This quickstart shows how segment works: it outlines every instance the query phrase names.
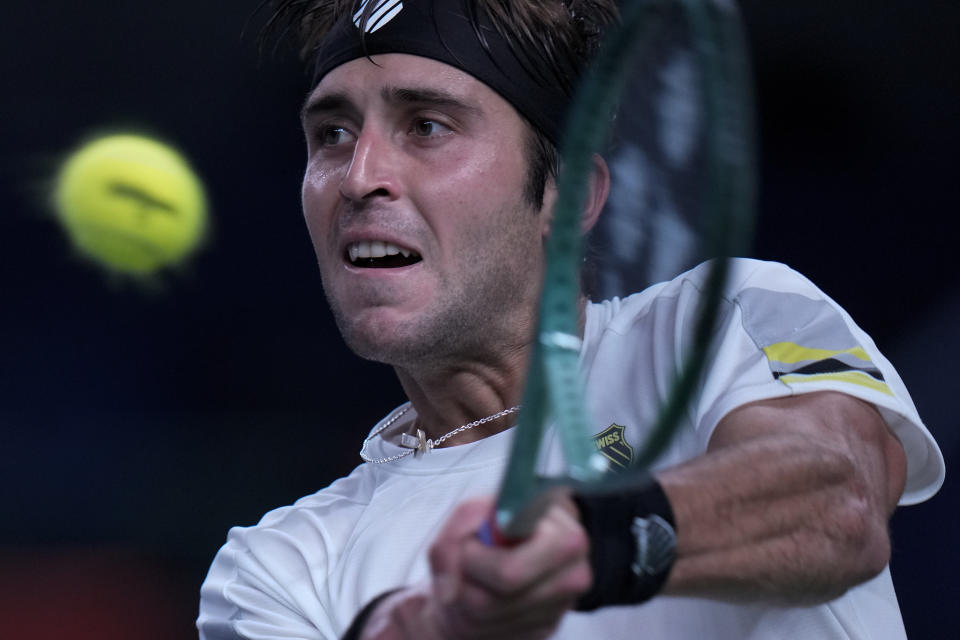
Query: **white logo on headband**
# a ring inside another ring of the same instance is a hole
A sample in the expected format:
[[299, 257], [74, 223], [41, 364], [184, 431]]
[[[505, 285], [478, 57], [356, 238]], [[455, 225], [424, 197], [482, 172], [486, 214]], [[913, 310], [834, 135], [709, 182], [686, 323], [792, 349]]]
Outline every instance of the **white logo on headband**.
[[[375, 5], [370, 15], [364, 30], [367, 33], [372, 33], [384, 26], [397, 16], [403, 8], [402, 0], [376, 0]], [[353, 20], [355, 25], [360, 28], [363, 14], [368, 4], [370, 4], [371, 0], [363, 0], [360, 6], [353, 16]]]

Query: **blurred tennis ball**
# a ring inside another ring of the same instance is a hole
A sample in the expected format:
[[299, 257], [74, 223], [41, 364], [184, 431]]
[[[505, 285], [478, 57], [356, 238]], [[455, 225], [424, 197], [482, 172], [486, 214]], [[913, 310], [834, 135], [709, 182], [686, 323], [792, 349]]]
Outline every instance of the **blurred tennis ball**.
[[79, 252], [111, 271], [136, 276], [149, 276], [164, 267], [175, 265], [189, 256], [201, 244], [206, 226], [207, 208], [203, 185], [182, 155], [166, 144], [141, 135], [121, 134], [101, 137], [84, 144], [66, 159], [57, 177], [54, 198], [56, 212], [72, 243]]

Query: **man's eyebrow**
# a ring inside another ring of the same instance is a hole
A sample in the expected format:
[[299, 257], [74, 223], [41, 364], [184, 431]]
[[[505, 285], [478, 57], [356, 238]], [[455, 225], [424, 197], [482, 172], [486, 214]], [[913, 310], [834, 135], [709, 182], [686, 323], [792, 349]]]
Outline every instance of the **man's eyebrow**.
[[441, 90], [420, 87], [414, 88], [386, 87], [381, 90], [381, 97], [385, 102], [415, 105], [422, 105], [431, 107], [452, 109], [472, 113], [478, 113], [482, 111], [476, 106], [468, 103], [454, 95]]
[[[479, 113], [481, 109], [445, 91], [429, 88], [384, 87], [381, 91], [381, 98], [389, 104], [421, 105], [441, 109], [445, 108], [470, 113]], [[338, 92], [323, 95], [315, 99], [308, 97], [301, 110], [301, 121], [304, 122], [314, 115], [336, 111], [355, 111], [356, 107], [347, 94]]]
[[353, 104], [346, 94], [340, 93], [330, 93], [322, 96], [314, 100], [309, 97], [305, 102], [301, 110], [301, 122], [305, 121], [312, 116], [319, 113], [325, 113], [333, 111], [354, 110]]

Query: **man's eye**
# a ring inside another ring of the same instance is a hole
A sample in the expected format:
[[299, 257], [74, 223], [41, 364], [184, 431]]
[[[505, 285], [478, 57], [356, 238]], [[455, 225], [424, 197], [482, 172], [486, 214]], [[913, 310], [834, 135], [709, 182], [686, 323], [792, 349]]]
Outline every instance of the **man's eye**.
[[326, 126], [319, 130], [318, 136], [320, 144], [324, 146], [336, 146], [348, 140], [350, 135], [345, 128], [337, 126]]
[[444, 125], [434, 120], [426, 119], [419, 119], [413, 122], [412, 133], [417, 136], [424, 137], [430, 137], [447, 134], [451, 130]]

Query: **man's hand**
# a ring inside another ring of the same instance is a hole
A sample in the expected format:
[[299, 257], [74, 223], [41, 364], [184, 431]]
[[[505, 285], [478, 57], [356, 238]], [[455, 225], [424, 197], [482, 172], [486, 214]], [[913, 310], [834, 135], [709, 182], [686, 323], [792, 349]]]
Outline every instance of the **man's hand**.
[[562, 616], [591, 584], [587, 537], [576, 516], [576, 507], [570, 499], [559, 494], [539, 522], [531, 538], [511, 547], [489, 547], [480, 542], [476, 534], [494, 509], [493, 499], [477, 499], [462, 504], [453, 513], [431, 547], [430, 560], [432, 577], [430, 583], [402, 590], [385, 599], [372, 613], [361, 636], [362, 640], [503, 640], [535, 640], [548, 637], [556, 628]]

